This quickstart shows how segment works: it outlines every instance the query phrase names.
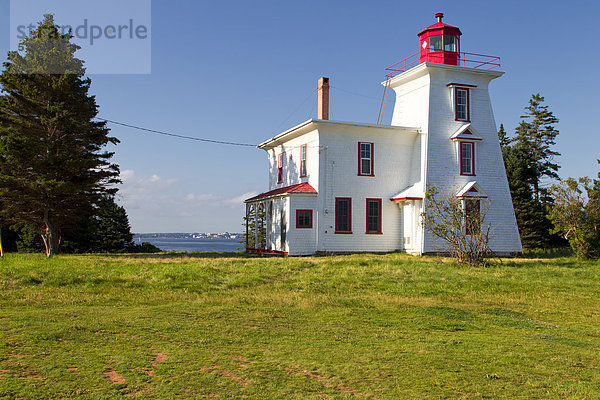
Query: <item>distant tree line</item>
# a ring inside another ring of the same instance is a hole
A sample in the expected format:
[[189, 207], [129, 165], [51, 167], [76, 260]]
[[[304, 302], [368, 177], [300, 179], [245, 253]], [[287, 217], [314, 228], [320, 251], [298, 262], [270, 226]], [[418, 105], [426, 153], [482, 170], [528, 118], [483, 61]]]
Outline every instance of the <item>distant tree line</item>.
[[98, 108], [94, 96], [89, 94], [91, 80], [85, 77], [84, 62], [74, 56], [79, 47], [71, 42], [72, 34], [61, 34], [52, 15], [47, 15], [30, 36], [22, 41], [23, 55], [15, 51], [9, 52], [0, 79], [2, 90], [0, 97], [0, 223], [5, 251], [44, 251], [49, 258], [61, 250], [67, 252], [108, 252], [157, 250], [149, 246], [134, 246], [128, 218], [124, 208], [116, 204], [115, 197], [119, 181], [119, 167], [110, 161], [114, 153], [105, 150], [107, 145], [119, 143], [118, 139], [110, 136], [106, 123], [97, 121]]

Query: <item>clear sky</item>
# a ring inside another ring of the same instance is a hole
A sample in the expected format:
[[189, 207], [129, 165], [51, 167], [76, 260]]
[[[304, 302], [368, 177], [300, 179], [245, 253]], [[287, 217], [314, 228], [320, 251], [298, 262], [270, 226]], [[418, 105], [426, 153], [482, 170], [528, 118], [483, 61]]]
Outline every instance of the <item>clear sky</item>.
[[[190, 136], [256, 144], [316, 114], [316, 84], [320, 75], [331, 78], [331, 119], [374, 123], [377, 119], [384, 68], [418, 51], [417, 31], [434, 23], [434, 13], [445, 12], [444, 22], [460, 27], [463, 33], [461, 45], [463, 51], [501, 56], [504, 75], [490, 86], [496, 121], [512, 133], [531, 94], [539, 91], [560, 121], [557, 149], [560, 153], [561, 176], [595, 176], [599, 169], [595, 161], [600, 157], [600, 134], [597, 122], [600, 54], [594, 46], [600, 12], [600, 3], [595, 1], [434, 1], [423, 2], [391, 1], [228, 1], [156, 0], [152, 2], [152, 74], [92, 75], [92, 89], [104, 118]], [[134, 232], [241, 231], [244, 198], [267, 189], [267, 155], [259, 149], [216, 145], [165, 137], [114, 126], [111, 133], [120, 139], [114, 160], [120, 165], [124, 182], [119, 200], [127, 209]], [[9, 0], [0, 0], [0, 59], [4, 62], [9, 46]], [[388, 106], [387, 123], [392, 115]]]

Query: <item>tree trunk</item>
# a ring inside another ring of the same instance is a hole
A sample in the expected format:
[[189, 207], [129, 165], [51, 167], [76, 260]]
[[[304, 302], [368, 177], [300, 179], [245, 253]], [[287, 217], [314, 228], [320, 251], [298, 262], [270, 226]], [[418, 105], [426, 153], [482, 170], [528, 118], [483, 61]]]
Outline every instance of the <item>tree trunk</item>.
[[41, 235], [45, 246], [46, 252], [47, 257], [50, 258], [57, 253], [60, 241], [60, 237], [58, 233], [55, 225], [49, 216], [49, 212], [47, 209], [44, 214], [44, 221], [46, 226], [45, 233]]

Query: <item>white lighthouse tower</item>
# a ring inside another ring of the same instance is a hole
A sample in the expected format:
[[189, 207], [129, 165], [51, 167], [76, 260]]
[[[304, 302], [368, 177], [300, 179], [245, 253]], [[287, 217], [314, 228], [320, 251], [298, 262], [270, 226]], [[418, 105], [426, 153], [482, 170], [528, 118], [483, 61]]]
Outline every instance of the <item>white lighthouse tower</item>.
[[[471, 199], [476, 207], [480, 207], [479, 200], [485, 200], [490, 207], [485, 219], [492, 225], [490, 248], [500, 254], [520, 253], [522, 249], [504, 165], [488, 89], [490, 82], [504, 74], [500, 69], [500, 58], [460, 51], [461, 30], [442, 22], [443, 14], [437, 13], [437, 23], [418, 33], [420, 45], [419, 52], [387, 69], [385, 85], [395, 90], [396, 98], [392, 121], [393, 126], [419, 126], [421, 130], [421, 178], [415, 188], [425, 191], [427, 187], [435, 187], [438, 192]], [[439, 243], [427, 235], [421, 235], [421, 252], [426, 253], [439, 251]]]
[[444, 245], [426, 233], [420, 221], [422, 212], [427, 210], [426, 189], [434, 186], [438, 192], [460, 198], [467, 217], [489, 205], [486, 220], [492, 227], [489, 246], [498, 254], [514, 254], [522, 251], [488, 91], [489, 82], [502, 75], [499, 58], [461, 52], [461, 30], [442, 22], [443, 15], [438, 13], [437, 23], [419, 32], [419, 52], [385, 70], [385, 97], [393, 88], [396, 98], [391, 125], [329, 120], [329, 78], [319, 79], [318, 116], [289, 129], [257, 146], [266, 151], [269, 163], [269, 190], [246, 200], [247, 238], [246, 248], [250, 252], [272, 252], [293, 255], [304, 255], [319, 252], [378, 252], [403, 251], [414, 254], [446, 252]]

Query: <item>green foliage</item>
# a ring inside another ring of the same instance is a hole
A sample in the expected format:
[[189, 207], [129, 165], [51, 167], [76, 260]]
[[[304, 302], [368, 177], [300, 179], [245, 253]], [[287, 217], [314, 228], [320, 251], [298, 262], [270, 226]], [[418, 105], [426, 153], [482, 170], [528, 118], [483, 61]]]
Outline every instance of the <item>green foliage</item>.
[[554, 158], [560, 154], [551, 149], [559, 132], [555, 127], [558, 120], [544, 103], [544, 98], [536, 93], [530, 99], [523, 119], [517, 128], [514, 137], [509, 137], [502, 124], [498, 133], [512, 199], [523, 247], [529, 249], [557, 247], [564, 245], [560, 237], [551, 234], [553, 227], [548, 217], [548, 210], [552, 205], [552, 199], [546, 187], [546, 181], [559, 178], [557, 172], [560, 166], [554, 162]]
[[551, 192], [555, 201], [553, 207], [550, 211], [550, 217], [555, 226], [555, 232], [562, 233], [569, 242], [572, 249], [579, 258], [594, 258], [600, 256], [600, 180], [591, 180], [587, 177], [577, 180], [570, 178], [557, 185], [552, 185]]
[[65, 236], [63, 247], [63, 251], [69, 253], [88, 253], [95, 252], [112, 253], [117, 252], [130, 251], [133, 246], [133, 237], [126, 212], [124, 208], [116, 204], [114, 197], [105, 197], [99, 201], [93, 215], [86, 219], [80, 221], [76, 229], [69, 232]]
[[261, 203], [248, 204], [248, 210], [247, 215], [243, 217], [243, 225], [244, 233], [240, 242], [252, 249], [266, 249], [266, 230], [267, 228], [265, 204]]
[[[489, 266], [488, 258], [494, 255], [489, 246], [489, 239], [492, 224], [486, 223], [486, 216], [489, 209], [489, 202], [478, 199], [463, 199], [456, 197], [455, 192], [447, 194], [439, 193], [435, 187], [428, 187], [426, 194], [427, 205], [422, 216], [422, 223], [426, 231], [442, 242], [441, 253], [450, 253], [459, 263], [474, 266]], [[477, 207], [469, 207], [473, 202], [477, 202]]]
[[94, 97], [88, 94], [91, 82], [89, 78], [84, 78], [83, 62], [73, 56], [79, 47], [70, 42], [71, 36], [61, 34], [51, 15], [47, 15], [30, 37], [22, 41], [26, 53], [9, 52], [0, 79], [3, 94], [0, 98], [0, 199], [2, 203], [0, 214], [12, 223], [30, 226], [43, 237], [47, 256], [52, 256], [57, 250], [64, 231], [74, 228], [81, 219], [90, 218], [97, 202], [106, 195], [117, 191], [110, 186], [118, 182], [118, 166], [109, 162], [113, 153], [102, 150], [106, 145], [119, 143], [117, 139], [109, 136], [105, 123], [93, 121], [99, 111]]
[[137, 244], [133, 246], [128, 249], [131, 253], [150, 254], [154, 253], [158, 253], [162, 252], [162, 250], [154, 245], [148, 242], [142, 242], [141, 244]]
[[40, 255], [8, 255], [0, 268], [2, 342], [0, 346], [0, 398], [13, 399], [157, 399], [217, 398], [282, 399], [294, 398], [373, 399], [593, 399], [598, 397], [600, 349], [600, 261], [578, 261], [572, 258], [509, 260], [492, 268], [464, 268], [451, 261], [430, 257], [417, 258], [402, 254], [277, 258], [246, 257], [238, 255], [58, 256], [47, 261]]
[[40, 236], [36, 230], [32, 226], [28, 225], [24, 225], [17, 231], [18, 237], [16, 243], [17, 251], [21, 253], [34, 253], [39, 252], [44, 250], [44, 244]]
[[549, 199], [547, 190], [542, 186], [544, 178], [559, 179], [558, 172], [560, 166], [554, 162], [554, 158], [561, 154], [551, 149], [555, 144], [555, 140], [559, 133], [555, 126], [559, 121], [548, 108], [544, 103], [544, 98], [539, 93], [532, 96], [527, 107], [525, 115], [521, 116], [522, 120], [515, 132], [515, 145], [525, 153], [529, 154], [528, 161], [531, 172], [531, 176], [528, 182], [532, 187], [535, 201], [545, 203]]

